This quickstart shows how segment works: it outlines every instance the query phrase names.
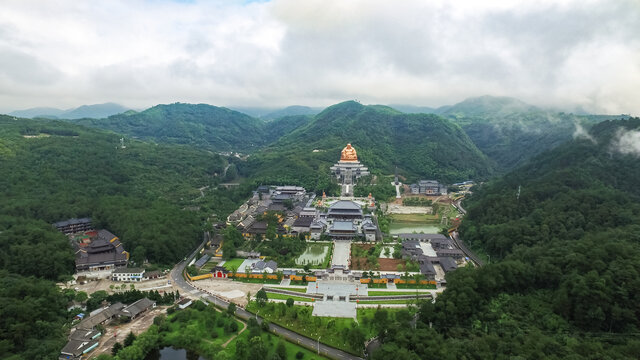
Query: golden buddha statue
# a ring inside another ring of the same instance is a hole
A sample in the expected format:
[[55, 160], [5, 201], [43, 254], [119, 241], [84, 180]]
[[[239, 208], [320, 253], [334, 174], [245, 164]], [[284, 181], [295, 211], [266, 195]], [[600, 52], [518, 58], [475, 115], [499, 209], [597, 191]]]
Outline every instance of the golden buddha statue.
[[340, 161], [349, 161], [354, 162], [358, 160], [357, 158], [357, 154], [355, 148], [352, 147], [350, 143], [342, 150]]

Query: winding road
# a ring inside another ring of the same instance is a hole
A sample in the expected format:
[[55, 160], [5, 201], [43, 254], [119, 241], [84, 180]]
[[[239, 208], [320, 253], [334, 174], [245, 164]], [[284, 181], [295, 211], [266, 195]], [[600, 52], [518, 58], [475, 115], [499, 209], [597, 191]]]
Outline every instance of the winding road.
[[[340, 359], [361, 360], [363, 359], [346, 352], [318, 342], [317, 339], [313, 339], [302, 335], [275, 324], [269, 324], [270, 331], [274, 333], [282, 336], [289, 341], [313, 350], [324, 356], [334, 359]], [[208, 293], [197, 288], [187, 281], [182, 275], [186, 265], [200, 250], [204, 246], [204, 242], [190, 255], [174, 267], [170, 274], [172, 281], [186, 294], [196, 297], [196, 296], [225, 309], [229, 306], [229, 302], [215, 295]], [[247, 311], [238, 306], [235, 315], [243, 320], [247, 320], [252, 316], [261, 324], [262, 318]]]

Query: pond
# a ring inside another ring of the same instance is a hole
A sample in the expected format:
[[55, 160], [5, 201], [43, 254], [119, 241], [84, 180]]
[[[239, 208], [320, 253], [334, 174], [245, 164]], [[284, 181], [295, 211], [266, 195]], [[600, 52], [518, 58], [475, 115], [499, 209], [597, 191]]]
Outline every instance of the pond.
[[296, 264], [301, 265], [308, 264], [313, 265], [317, 265], [322, 264], [328, 252], [329, 246], [328, 244], [309, 244], [306, 249], [305, 252], [296, 259]]
[[435, 234], [439, 233], [442, 227], [438, 226], [429, 224], [421, 224], [413, 222], [394, 222], [390, 224], [389, 230], [391, 235], [403, 233], [410, 233], [417, 232], [415, 233]]
[[197, 354], [197, 353], [183, 349], [176, 349], [172, 347], [165, 347], [161, 349], [152, 350], [145, 358], [145, 360], [206, 360], [202, 357]]

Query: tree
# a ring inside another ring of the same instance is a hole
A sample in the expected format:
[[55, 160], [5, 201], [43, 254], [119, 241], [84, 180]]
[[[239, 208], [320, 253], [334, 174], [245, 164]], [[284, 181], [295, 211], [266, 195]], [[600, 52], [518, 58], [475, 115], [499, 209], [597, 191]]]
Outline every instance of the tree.
[[83, 303], [83, 302], [87, 301], [88, 297], [87, 293], [82, 291], [78, 291], [80, 292], [77, 292], [74, 298], [75, 301]]
[[123, 348], [122, 344], [120, 342], [116, 342], [113, 346], [111, 352], [113, 356], [116, 356], [119, 351]]
[[133, 344], [133, 343], [136, 339], [135, 333], [134, 335], [133, 332], [129, 332], [124, 341], [124, 347], [128, 347]]
[[292, 307], [294, 304], [294, 299], [290, 297], [288, 299], [287, 297], [286, 304], [288, 307]]
[[131, 259], [139, 266], [141, 266], [146, 258], [146, 250], [144, 246], [140, 245], [135, 248], [131, 254]]
[[227, 313], [230, 315], [234, 315], [236, 310], [236, 306], [235, 303], [231, 302], [228, 307], [227, 309]]
[[268, 300], [268, 297], [266, 292], [262, 287], [256, 294], [256, 300], [259, 306], [262, 307], [265, 305]]
[[286, 352], [286, 347], [283, 341], [282, 340], [278, 342], [275, 353], [279, 356], [279, 358], [284, 360], [287, 359]]

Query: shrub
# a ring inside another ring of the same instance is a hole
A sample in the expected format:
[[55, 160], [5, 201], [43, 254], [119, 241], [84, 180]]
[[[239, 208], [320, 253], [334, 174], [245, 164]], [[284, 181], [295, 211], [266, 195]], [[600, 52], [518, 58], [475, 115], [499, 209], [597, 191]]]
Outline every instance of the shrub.
[[297, 360], [298, 359], [299, 360], [303, 358], [304, 357], [304, 353], [300, 351], [298, 351], [295, 356]]

